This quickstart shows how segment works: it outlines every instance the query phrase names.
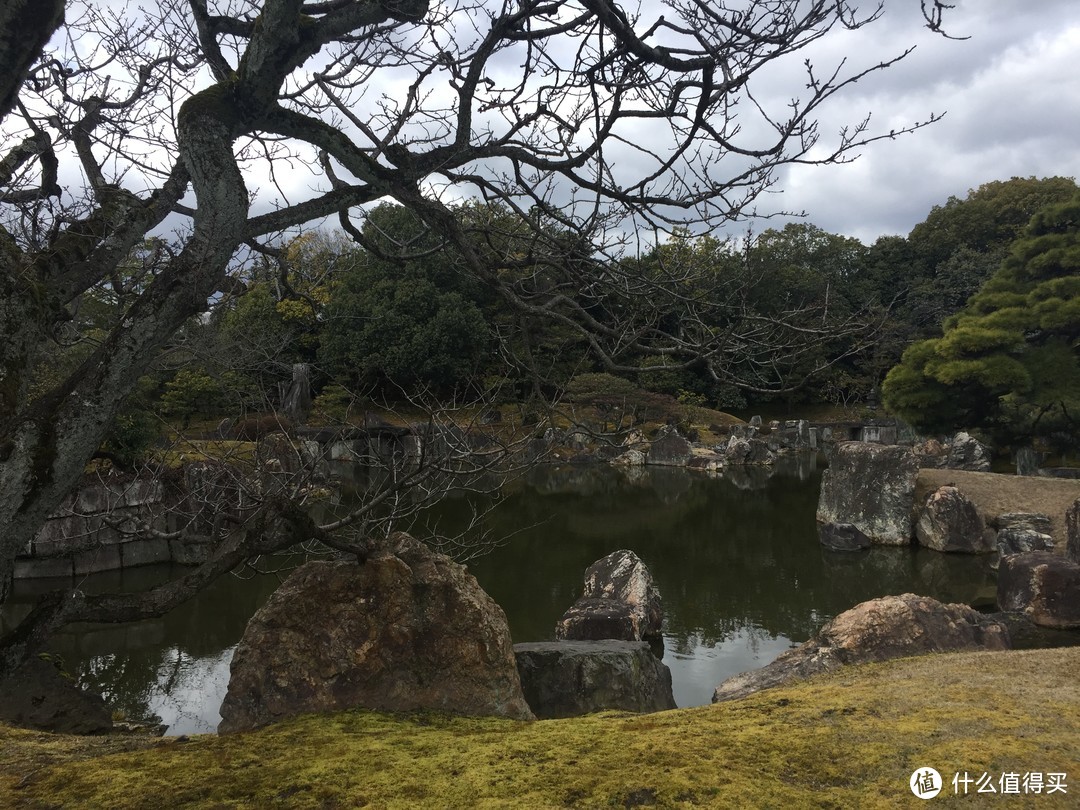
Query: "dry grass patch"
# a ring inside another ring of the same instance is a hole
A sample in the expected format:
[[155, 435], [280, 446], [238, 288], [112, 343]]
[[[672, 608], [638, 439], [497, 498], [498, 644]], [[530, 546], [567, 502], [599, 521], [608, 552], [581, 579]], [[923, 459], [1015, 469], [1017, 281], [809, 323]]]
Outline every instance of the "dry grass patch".
[[[393, 716], [362, 712], [303, 718], [247, 734], [166, 742], [143, 751], [88, 753], [87, 742], [58, 736], [48, 757], [41, 756], [36, 738], [6, 730], [0, 738], [0, 805], [15, 807], [234, 807], [692, 807], [921, 807], [906, 786], [915, 767], [934, 766], [950, 780], [953, 772], [1064, 771], [1076, 782], [1069, 795], [1009, 797], [1009, 807], [1073, 807], [1080, 790], [1080, 686], [1076, 678], [1080, 649], [931, 656], [857, 668], [723, 705], [640, 716], [612, 714], [534, 723], [427, 715]], [[961, 797], [943, 796], [935, 801], [955, 805]], [[27, 756], [38, 769], [26, 777]]]
[[1036, 512], [1047, 514], [1051, 520], [1051, 533], [1057, 543], [1059, 550], [1064, 548], [1065, 537], [1064, 514], [1080, 497], [1080, 480], [1008, 475], [943, 469], [922, 469], [918, 477], [915, 498], [916, 505], [921, 505], [928, 493], [944, 485], [954, 485], [973, 503], [984, 520], [988, 522], [1001, 514], [1009, 512]]

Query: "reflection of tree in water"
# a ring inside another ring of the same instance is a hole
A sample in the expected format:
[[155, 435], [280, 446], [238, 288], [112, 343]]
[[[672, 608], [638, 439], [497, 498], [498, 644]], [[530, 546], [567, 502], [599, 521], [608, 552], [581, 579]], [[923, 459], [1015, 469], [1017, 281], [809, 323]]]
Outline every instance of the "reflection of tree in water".
[[[195, 598], [162, 617], [123, 625], [76, 625], [53, 637], [52, 648], [63, 657], [76, 680], [101, 691], [109, 705], [134, 721], [160, 716], [171, 728], [170, 733], [212, 732], [216, 711], [227, 687], [228, 663], [250, 617], [261, 606], [281, 581], [282, 572], [276, 574], [221, 578]], [[140, 587], [171, 575], [167, 567], [151, 567], [111, 573], [103, 584], [89, 577], [84, 586]], [[303, 561], [299, 557], [287, 563], [289, 568]]]
[[82, 662], [74, 673], [79, 684], [92, 687], [102, 694], [109, 706], [131, 720], [163, 722], [169, 726], [171, 734], [182, 733], [212, 732], [215, 728], [211, 721], [227, 687], [227, 669], [233, 648], [227, 648], [216, 655], [194, 656], [176, 646], [162, 649], [131, 651], [126, 655], [105, 654], [95, 656]]
[[737, 619], [732, 619], [728, 622], [729, 628], [723, 638], [700, 632], [684, 632], [676, 635], [664, 633], [665, 655], [669, 653], [676, 656], [693, 656], [702, 648], [716, 647], [737, 639], [754, 655], [760, 654], [762, 642], [777, 640], [778, 635], [763, 628], [751, 625], [741, 625]]

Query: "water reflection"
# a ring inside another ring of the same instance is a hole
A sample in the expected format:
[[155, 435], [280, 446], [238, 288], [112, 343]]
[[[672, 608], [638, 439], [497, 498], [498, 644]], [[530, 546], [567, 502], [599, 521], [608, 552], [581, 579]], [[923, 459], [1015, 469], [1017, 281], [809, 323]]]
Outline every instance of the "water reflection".
[[[863, 600], [908, 590], [948, 601], [977, 602], [993, 598], [994, 581], [984, 558], [884, 547], [852, 555], [824, 551], [817, 541], [814, 520], [820, 476], [809, 457], [771, 475], [758, 469], [715, 478], [673, 469], [620, 470], [605, 466], [540, 467], [506, 485], [481, 528], [495, 536], [513, 536], [506, 545], [469, 563], [470, 570], [506, 612], [515, 641], [551, 640], [556, 620], [580, 593], [582, 574], [591, 562], [619, 548], [631, 548], [651, 567], [665, 604], [665, 661], [672, 670], [676, 701], [680, 707], [708, 703], [714, 687], [730, 675], [766, 664], [793, 644], [806, 640], [829, 618]], [[225, 577], [184, 606], [162, 618], [123, 627], [71, 627], [56, 640], [57, 650], [80, 679], [96, 685], [129, 716], [159, 715], [174, 734], [213, 730], [227, 685], [229, 659], [247, 621], [281, 580], [279, 576]], [[448, 499], [430, 516], [443, 532], [453, 533], [489, 500], [475, 495]], [[86, 578], [80, 586], [88, 590], [131, 589], [159, 581], [168, 570], [150, 568]], [[36, 594], [56, 583], [19, 582], [14, 602], [5, 607], [7, 621], [27, 609]], [[343, 509], [354, 495], [347, 487], [341, 499]]]

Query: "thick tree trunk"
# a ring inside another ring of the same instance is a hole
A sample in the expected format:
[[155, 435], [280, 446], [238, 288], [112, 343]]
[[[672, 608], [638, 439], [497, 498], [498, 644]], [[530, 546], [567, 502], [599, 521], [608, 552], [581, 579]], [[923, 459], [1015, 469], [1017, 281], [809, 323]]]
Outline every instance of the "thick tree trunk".
[[63, 21], [65, 0], [5, 0], [0, 6], [0, 121], [13, 109], [22, 82], [29, 68], [39, 56], [44, 46]]
[[181, 111], [179, 130], [181, 151], [199, 203], [194, 232], [181, 254], [157, 277], [99, 349], [59, 387], [31, 403], [25, 404], [26, 359], [41, 340], [42, 305], [20, 286], [11, 272], [5, 273], [4, 305], [14, 345], [4, 347], [2, 358], [5, 390], [4, 411], [0, 413], [0, 522], [0, 578], [10, 577], [13, 558], [22, 552], [82, 474], [122, 402], [152, 358], [187, 319], [205, 309], [207, 301], [221, 283], [231, 256], [246, 234], [247, 192], [232, 152], [235, 128], [222, 122], [220, 116], [234, 114], [202, 101], [206, 95], [216, 100], [216, 87], [192, 98]]

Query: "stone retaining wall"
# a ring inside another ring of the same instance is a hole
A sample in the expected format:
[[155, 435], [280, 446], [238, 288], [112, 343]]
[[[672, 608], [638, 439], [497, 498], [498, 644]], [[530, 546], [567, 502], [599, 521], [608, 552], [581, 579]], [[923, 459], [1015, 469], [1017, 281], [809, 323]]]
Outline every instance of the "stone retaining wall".
[[209, 502], [202, 491], [198, 509], [190, 507], [194, 500], [187, 497], [193, 483], [205, 491], [207, 471], [194, 469], [200, 464], [192, 464], [184, 471], [182, 487], [167, 485], [158, 479], [117, 477], [86, 483], [67, 497], [15, 562], [14, 575], [16, 579], [55, 577], [72, 577], [151, 564], [173, 562], [188, 564], [202, 562], [210, 549], [187, 539], [141, 538], [119, 529], [147, 525], [161, 532], [177, 531], [181, 526], [208, 523], [202, 514]]

